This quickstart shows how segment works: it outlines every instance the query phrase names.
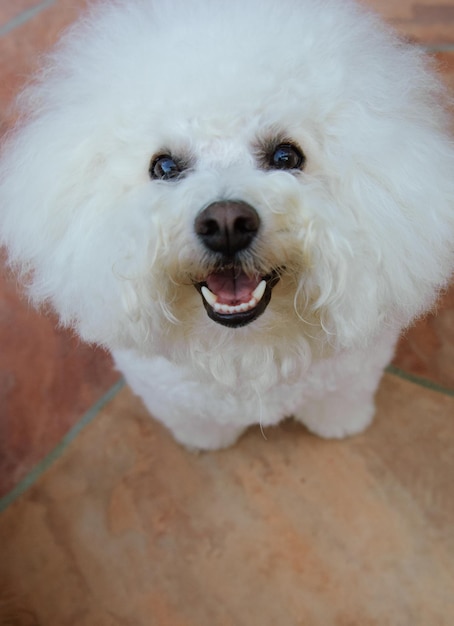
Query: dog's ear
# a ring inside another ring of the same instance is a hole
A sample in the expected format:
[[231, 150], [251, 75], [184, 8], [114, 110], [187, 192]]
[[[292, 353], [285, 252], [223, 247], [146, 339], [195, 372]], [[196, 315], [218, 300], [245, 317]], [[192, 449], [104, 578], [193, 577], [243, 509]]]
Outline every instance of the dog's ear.
[[[85, 130], [77, 129], [77, 118], [55, 114], [48, 111], [21, 125], [9, 135], [3, 146], [0, 164], [0, 242], [7, 247], [10, 264], [30, 281], [32, 273], [37, 273], [32, 296], [38, 301], [44, 300], [52, 291], [51, 280], [46, 288], [46, 277], [50, 279], [49, 261], [62, 267], [69, 261], [61, 244], [70, 222], [77, 224], [87, 200], [87, 181], [96, 177], [96, 166], [90, 144], [93, 140]], [[72, 254], [68, 247], [66, 254]]]
[[399, 128], [392, 131], [396, 149], [383, 157], [386, 161], [386, 172], [379, 174], [368, 171], [357, 189], [366, 203], [369, 191], [375, 185], [374, 202], [369, 204], [376, 239], [380, 239], [383, 271], [386, 280], [383, 286], [387, 301], [393, 302], [397, 313], [403, 316], [403, 322], [408, 324], [413, 318], [425, 312], [433, 303], [440, 290], [446, 287], [454, 268], [454, 149], [443, 113], [437, 121], [437, 111], [432, 109], [432, 118], [424, 120], [424, 124], [417, 120], [413, 122], [410, 116], [399, 123]]
[[[445, 115], [435, 104], [432, 111], [421, 109], [417, 114], [410, 108], [404, 112], [401, 119], [377, 120], [375, 114], [370, 114], [361, 156], [356, 161], [355, 170], [342, 185], [339, 195], [356, 210], [357, 230], [354, 257], [348, 265], [346, 273], [350, 294], [344, 297], [345, 314], [340, 316], [347, 324], [337, 331], [340, 335], [353, 324], [360, 327], [374, 321], [399, 328], [405, 326], [432, 307], [438, 295], [448, 284], [454, 268], [454, 147], [450, 140]], [[375, 140], [368, 134], [375, 124], [376, 130]], [[357, 297], [362, 304], [358, 307], [351, 306]]]
[[[315, 290], [323, 323], [341, 345], [349, 347], [357, 340], [363, 341], [385, 327], [403, 328], [432, 307], [439, 293], [447, 286], [454, 268], [454, 145], [451, 139], [449, 109], [443, 105], [446, 95], [431, 69], [421, 57], [409, 50], [407, 58], [401, 59], [402, 69], [408, 61], [407, 75], [413, 77], [402, 89], [402, 72], [395, 76], [386, 76], [378, 93], [371, 93], [370, 99], [353, 101], [336, 116], [327, 139], [328, 147], [320, 160], [326, 175], [329, 198], [333, 206], [317, 234], [320, 259], [312, 259], [320, 280]], [[320, 222], [323, 217], [317, 216], [315, 223]]]
[[[89, 256], [95, 245], [94, 239], [89, 243], [91, 232], [102, 227], [100, 216], [109, 214], [113, 198], [118, 198], [124, 190], [124, 182], [119, 174], [125, 161], [127, 171], [129, 154], [120, 164], [114, 158], [122, 152], [117, 148], [121, 142], [134, 144], [124, 139], [114, 96], [107, 96], [103, 81], [112, 85], [114, 81], [106, 77], [106, 67], [116, 66], [115, 50], [97, 50], [103, 24], [90, 19], [90, 11], [86, 19], [70, 28], [56, 48], [43, 59], [42, 68], [18, 97], [14, 114], [19, 120], [2, 143], [0, 158], [0, 243], [6, 247], [10, 263], [26, 281], [29, 293], [34, 303], [53, 300], [65, 291], [76, 256], [79, 263], [87, 258], [86, 275], [90, 277]], [[93, 19], [102, 10], [93, 8]], [[143, 172], [146, 177], [147, 163], [143, 162]], [[98, 56], [99, 63], [94, 69], [94, 61]], [[114, 12], [105, 6], [105, 13]]]

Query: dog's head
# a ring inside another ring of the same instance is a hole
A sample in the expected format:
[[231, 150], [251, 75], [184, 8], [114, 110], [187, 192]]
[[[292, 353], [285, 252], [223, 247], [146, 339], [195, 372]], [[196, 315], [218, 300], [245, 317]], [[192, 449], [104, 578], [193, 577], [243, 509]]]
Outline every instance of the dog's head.
[[364, 343], [386, 324], [402, 326], [430, 304], [452, 269], [453, 210], [453, 152], [446, 135], [446, 116], [439, 104], [440, 88], [422, 54], [396, 41], [376, 19], [348, 2], [308, 0], [193, 0], [138, 0], [104, 5], [69, 33], [49, 59], [43, 75], [21, 97], [26, 119], [3, 148], [0, 229], [13, 261], [20, 264], [34, 300], [50, 302], [66, 324], [75, 326], [84, 338], [112, 347], [135, 346], [147, 353], [187, 345], [203, 359], [211, 351], [236, 351], [256, 345], [311, 346], [311, 351]]

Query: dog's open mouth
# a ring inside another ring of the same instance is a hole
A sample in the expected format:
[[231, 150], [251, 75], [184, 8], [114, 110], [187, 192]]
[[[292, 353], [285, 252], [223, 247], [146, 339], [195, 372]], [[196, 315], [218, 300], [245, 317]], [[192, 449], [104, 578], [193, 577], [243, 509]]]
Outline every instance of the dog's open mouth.
[[275, 270], [265, 276], [256, 275], [250, 276], [236, 266], [228, 266], [209, 274], [204, 281], [194, 284], [201, 294], [204, 305], [209, 317], [218, 323], [230, 327], [239, 327], [250, 323], [263, 313], [270, 302], [272, 289], [279, 280], [279, 275]]

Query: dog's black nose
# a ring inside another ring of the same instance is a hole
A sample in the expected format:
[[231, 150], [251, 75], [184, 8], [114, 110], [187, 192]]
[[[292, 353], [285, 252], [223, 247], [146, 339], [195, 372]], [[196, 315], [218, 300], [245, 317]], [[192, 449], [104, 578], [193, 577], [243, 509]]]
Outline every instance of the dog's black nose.
[[258, 232], [260, 225], [260, 219], [256, 210], [247, 203], [240, 201], [219, 201], [211, 204], [200, 213], [195, 221], [195, 231], [206, 247], [215, 252], [219, 252], [226, 256], [231, 257], [237, 252], [248, 247]]

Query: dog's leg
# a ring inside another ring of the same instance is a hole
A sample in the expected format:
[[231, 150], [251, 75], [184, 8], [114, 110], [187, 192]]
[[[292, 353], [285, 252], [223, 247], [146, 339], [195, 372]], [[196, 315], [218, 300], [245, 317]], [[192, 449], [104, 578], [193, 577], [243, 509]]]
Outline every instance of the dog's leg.
[[115, 351], [113, 355], [117, 365], [124, 375], [130, 387], [143, 401], [150, 414], [167, 428], [178, 442], [192, 450], [214, 450], [228, 447], [234, 443], [247, 427], [231, 420], [230, 415], [237, 416], [239, 409], [230, 402], [224, 401], [217, 390], [191, 376], [189, 371], [170, 362], [163, 358], [155, 358], [149, 359], [138, 355], [131, 351]]
[[313, 433], [324, 438], [341, 438], [358, 434], [367, 428], [373, 419], [375, 409], [372, 390], [357, 388], [359, 387], [327, 393], [323, 398], [309, 401], [294, 417], [301, 422]]
[[[342, 438], [360, 433], [370, 425], [375, 413], [374, 396], [380, 382], [384, 368], [392, 358], [396, 339], [395, 333], [389, 333], [383, 337], [374, 346], [370, 346], [367, 350], [348, 353], [341, 357], [336, 357], [317, 366], [314, 373], [320, 388], [319, 394], [307, 398], [305, 403], [296, 413], [294, 417], [305, 425], [312, 433], [325, 438]], [[326, 392], [321, 391], [324, 385]]]
[[176, 441], [177, 441], [188, 449], [195, 452], [200, 451], [216, 450], [226, 448], [234, 444], [244, 431], [244, 427], [240, 427], [230, 424], [220, 424], [213, 421], [204, 420], [197, 418], [187, 417], [183, 424], [182, 421], [177, 425], [164, 422], [166, 427], [170, 429]]

